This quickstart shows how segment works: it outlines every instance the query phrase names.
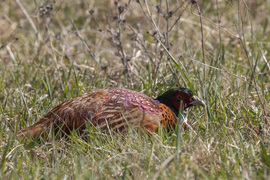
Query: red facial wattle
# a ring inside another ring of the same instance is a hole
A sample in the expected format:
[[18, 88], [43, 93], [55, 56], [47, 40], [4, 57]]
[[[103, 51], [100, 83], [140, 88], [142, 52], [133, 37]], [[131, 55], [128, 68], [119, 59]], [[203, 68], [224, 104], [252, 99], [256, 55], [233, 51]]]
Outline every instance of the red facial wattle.
[[179, 92], [181, 93], [174, 94], [176, 95], [170, 98], [173, 100], [173, 104], [176, 109], [179, 110], [181, 105], [181, 101], [183, 104], [183, 109], [187, 108], [188, 107], [188, 103], [192, 101], [190, 97], [187, 93]]
[[[178, 101], [174, 101], [173, 104], [178, 111], [180, 108], [181, 100], [180, 102]], [[187, 105], [183, 100], [183, 107], [184, 105], [183, 109], [184, 109], [188, 106]]]

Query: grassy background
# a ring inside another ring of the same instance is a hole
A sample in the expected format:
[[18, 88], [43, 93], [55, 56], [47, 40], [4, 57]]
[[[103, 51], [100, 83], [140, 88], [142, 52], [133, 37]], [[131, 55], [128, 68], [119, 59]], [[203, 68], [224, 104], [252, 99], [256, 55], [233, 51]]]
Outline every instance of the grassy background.
[[[79, 179], [83, 178], [116, 179], [224, 179], [253, 178], [268, 179], [270, 172], [270, 139], [269, 133], [270, 107], [269, 102], [270, 98], [269, 25], [270, 10], [269, 1], [262, 0], [252, 1], [234, 1], [206, 0], [202, 2], [173, 0], [121, 1], [70, 1], [11, 1], [1, 0], [0, 9], [0, 83], [0, 179]], [[111, 137], [89, 128], [89, 138], [81, 139], [74, 134], [69, 140], [53, 140], [37, 144], [31, 141], [22, 144], [16, 137], [16, 130], [27, 127], [35, 122], [50, 109], [64, 100], [95, 89], [111, 86], [130, 88], [154, 97], [172, 87], [181, 86], [188, 87], [206, 102], [206, 108], [194, 108], [185, 112], [195, 129], [181, 133], [181, 142], [176, 142], [176, 134], [169, 135], [161, 132], [151, 137], [139, 134], [131, 130], [127, 137]], [[180, 150], [176, 151], [176, 145], [180, 145]]]

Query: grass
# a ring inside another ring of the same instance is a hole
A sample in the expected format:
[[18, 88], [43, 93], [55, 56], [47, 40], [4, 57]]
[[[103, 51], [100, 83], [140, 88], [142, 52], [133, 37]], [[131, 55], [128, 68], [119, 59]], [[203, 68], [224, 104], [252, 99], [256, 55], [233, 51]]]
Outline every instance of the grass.
[[[252, 1], [213, 1], [207, 0], [202, 2], [180, 1], [118, 1], [63, 1], [51, 2], [21, 1], [1, 1], [0, 11], [2, 18], [0, 22], [0, 139], [0, 179], [160, 179], [269, 179], [270, 170], [269, 107], [270, 94], [269, 29], [269, 6], [264, 0]], [[177, 131], [171, 134], [161, 131], [151, 137], [132, 130], [124, 137], [106, 135], [90, 127], [88, 138], [82, 139], [75, 134], [66, 139], [51, 139], [45, 142], [38, 143], [32, 140], [22, 143], [16, 137], [17, 130], [31, 125], [60, 102], [91, 90], [110, 86], [125, 87], [144, 93], [153, 98], [172, 87], [181, 86], [188, 87], [206, 102], [206, 108], [194, 108], [184, 112], [192, 123], [194, 131], [190, 130], [183, 132], [177, 137]]]

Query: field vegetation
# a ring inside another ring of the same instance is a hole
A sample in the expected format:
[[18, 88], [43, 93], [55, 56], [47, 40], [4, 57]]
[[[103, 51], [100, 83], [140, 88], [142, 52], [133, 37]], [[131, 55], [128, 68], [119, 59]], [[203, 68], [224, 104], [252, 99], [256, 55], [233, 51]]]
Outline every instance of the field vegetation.
[[[270, 112], [270, 33], [270, 0], [249, 1], [245, 0], [118, 0], [40, 1], [0, 0], [0, 173], [0, 179], [258, 179], [270, 179], [270, 138], [269, 134]], [[173, 87], [188, 87], [206, 103], [206, 107], [195, 107], [184, 112], [194, 127], [177, 135], [177, 131], [169, 134], [162, 131], [152, 136], [136, 132], [131, 128], [126, 136], [111, 136], [89, 127], [89, 135], [83, 139], [77, 136], [75, 131], [68, 139], [54, 139], [53, 135], [48, 141], [39, 142], [32, 140], [21, 142], [16, 136], [17, 130], [24, 128], [36, 122], [48, 111], [63, 101], [89, 91], [106, 87], [123, 87], [138, 91], [154, 97]]]

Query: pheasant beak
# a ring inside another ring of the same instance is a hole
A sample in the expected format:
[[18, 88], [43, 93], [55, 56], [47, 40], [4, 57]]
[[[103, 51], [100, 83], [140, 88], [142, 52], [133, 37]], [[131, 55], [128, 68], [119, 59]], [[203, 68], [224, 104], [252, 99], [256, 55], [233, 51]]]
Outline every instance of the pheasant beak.
[[197, 96], [193, 95], [191, 99], [192, 100], [189, 104], [189, 106], [205, 106], [205, 102], [198, 98]]

